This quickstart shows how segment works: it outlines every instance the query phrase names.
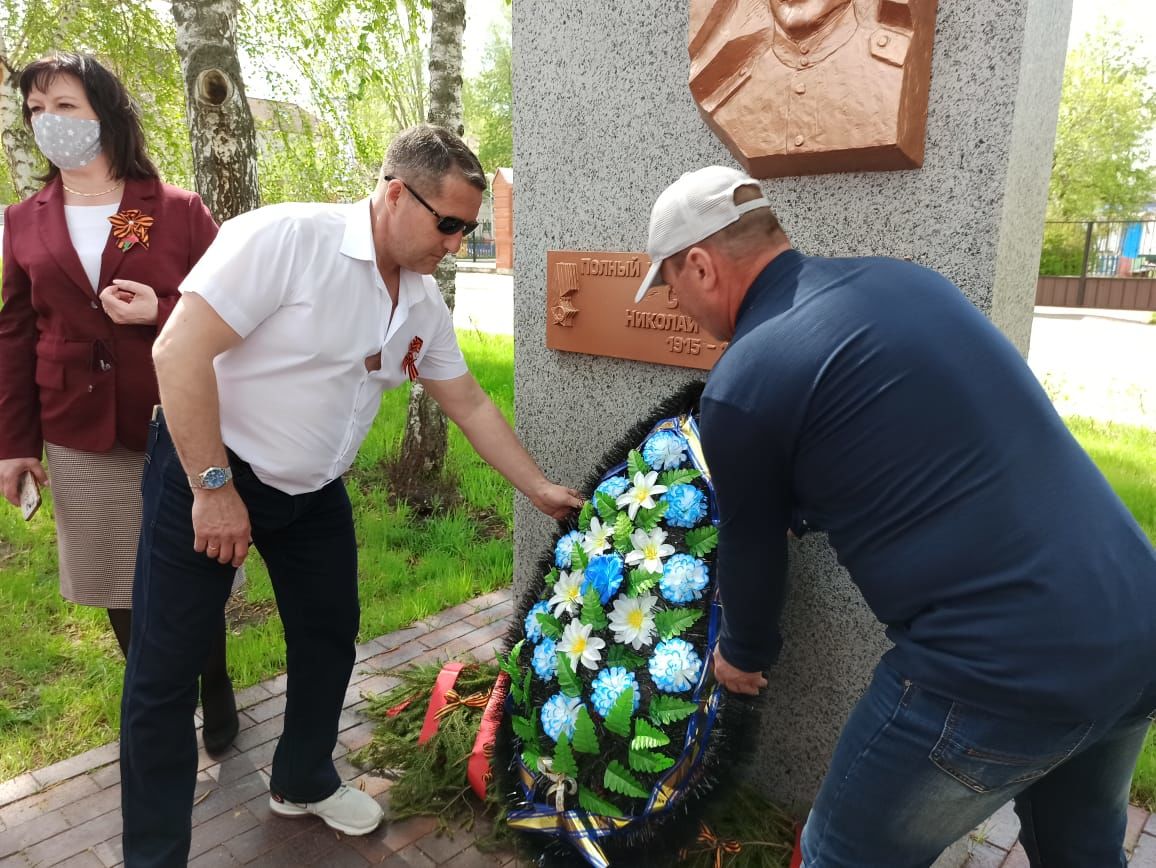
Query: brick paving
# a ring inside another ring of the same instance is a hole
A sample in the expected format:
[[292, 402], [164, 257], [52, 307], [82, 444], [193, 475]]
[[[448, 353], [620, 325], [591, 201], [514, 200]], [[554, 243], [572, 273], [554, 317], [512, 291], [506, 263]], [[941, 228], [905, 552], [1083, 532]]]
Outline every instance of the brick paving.
[[[510, 868], [518, 863], [511, 852], [481, 852], [473, 844], [482, 828], [440, 835], [433, 818], [422, 817], [387, 823], [367, 837], [348, 837], [332, 831], [316, 818], [287, 819], [272, 815], [267, 806], [269, 771], [284, 712], [286, 680], [283, 675], [237, 693], [241, 730], [229, 753], [217, 761], [200, 752], [189, 868], [288, 868], [292, 866], [419, 868]], [[0, 868], [111, 868], [122, 865], [118, 745], [114, 743], [0, 783]], [[359, 646], [334, 756], [339, 773], [374, 796], [389, 814], [389, 780], [360, 772], [345, 756], [367, 744], [374, 726], [363, 714], [366, 694], [385, 692], [398, 682], [385, 671], [404, 665], [464, 658], [490, 659], [501, 644], [512, 612], [511, 592], [503, 589], [441, 612], [418, 623]], [[1027, 868], [1027, 858], [1016, 842], [1019, 822], [1008, 804], [976, 831], [968, 868]], [[1156, 868], [1156, 816], [1133, 806], [1130, 813], [1126, 842], [1131, 868]]]
[[[969, 859], [962, 868], [1028, 868], [1029, 864], [1025, 851], [1016, 841], [1021, 825], [1009, 802], [976, 830], [972, 835], [973, 846]], [[1156, 868], [1156, 816], [1141, 808], [1133, 805], [1129, 809], [1127, 828], [1125, 836], [1125, 850], [1129, 857], [1129, 868]]]
[[[320, 866], [339, 868], [381, 865], [391, 868], [505, 868], [516, 864], [512, 852], [483, 853], [473, 845], [480, 829], [439, 835], [434, 819], [425, 817], [387, 823], [369, 836], [349, 837], [331, 830], [316, 818], [285, 819], [268, 810], [268, 782], [274, 747], [283, 723], [286, 681], [283, 675], [237, 693], [241, 729], [231, 750], [217, 761], [200, 752], [189, 868]], [[113, 743], [0, 784], [0, 868], [111, 868], [122, 864], [118, 745]], [[384, 692], [398, 683], [384, 671], [405, 665], [464, 658], [491, 659], [502, 643], [512, 611], [511, 592], [503, 589], [439, 613], [414, 625], [358, 646], [356, 667], [346, 697], [334, 759], [340, 775], [374, 796], [389, 814], [389, 781], [361, 772], [345, 756], [369, 743], [374, 725], [363, 715], [367, 694]]]

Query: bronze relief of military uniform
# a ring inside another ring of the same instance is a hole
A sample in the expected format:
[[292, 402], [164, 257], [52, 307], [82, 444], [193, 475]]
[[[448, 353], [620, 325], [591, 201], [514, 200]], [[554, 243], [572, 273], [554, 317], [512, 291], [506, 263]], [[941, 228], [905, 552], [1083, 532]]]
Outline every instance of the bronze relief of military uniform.
[[884, 1], [879, 3], [878, 20], [867, 20], [850, 0], [833, 11], [815, 31], [795, 40], [779, 25], [767, 0], [692, 0], [690, 48], [691, 60], [690, 88], [707, 122], [755, 178], [837, 171], [912, 168], [922, 164], [930, 67], [931, 33], [934, 27], [934, 0]]

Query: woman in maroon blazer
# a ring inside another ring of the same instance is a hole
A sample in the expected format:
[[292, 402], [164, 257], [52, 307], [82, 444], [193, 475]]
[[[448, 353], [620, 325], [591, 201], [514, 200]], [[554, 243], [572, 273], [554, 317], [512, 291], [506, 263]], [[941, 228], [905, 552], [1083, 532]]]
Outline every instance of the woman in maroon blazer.
[[[0, 310], [0, 492], [15, 505], [19, 478], [27, 470], [42, 484], [48, 481], [40, 457], [46, 451], [53, 492], [63, 597], [80, 604], [106, 608], [120, 646], [127, 655], [131, 626], [132, 581], [141, 513], [140, 482], [152, 407], [159, 401], [150, 347], [178, 299], [178, 285], [216, 236], [217, 227], [198, 195], [162, 183], [146, 151], [139, 113], [119, 79], [89, 56], [61, 53], [31, 63], [20, 76], [24, 118], [49, 163], [43, 190], [5, 211], [3, 247], [3, 306]], [[206, 747], [214, 754], [228, 748], [237, 730], [237, 717], [225, 661], [224, 623], [219, 642], [201, 678]]]

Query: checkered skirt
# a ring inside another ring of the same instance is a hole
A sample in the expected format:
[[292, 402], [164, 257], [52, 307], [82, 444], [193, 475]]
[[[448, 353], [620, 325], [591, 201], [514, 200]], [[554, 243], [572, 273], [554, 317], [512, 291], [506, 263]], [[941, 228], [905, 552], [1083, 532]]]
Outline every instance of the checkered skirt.
[[133, 576], [142, 511], [140, 484], [144, 463], [144, 453], [127, 449], [118, 444], [110, 452], [86, 452], [46, 443], [46, 449], [57, 532], [61, 596], [78, 604], [107, 608], [131, 608]]

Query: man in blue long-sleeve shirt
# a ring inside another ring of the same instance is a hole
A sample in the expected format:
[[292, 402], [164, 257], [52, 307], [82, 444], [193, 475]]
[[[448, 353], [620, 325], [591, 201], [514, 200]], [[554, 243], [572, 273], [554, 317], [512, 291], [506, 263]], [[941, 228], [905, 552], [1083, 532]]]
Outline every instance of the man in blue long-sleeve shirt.
[[893, 642], [867, 692], [849, 718], [803, 833], [807, 868], [924, 866], [1013, 796], [1022, 822], [1021, 840], [1033, 865], [1097, 868], [1126, 865], [1122, 848], [1130, 777], [1156, 707], [1156, 551], [1068, 430], [1016, 350], [947, 278], [917, 265], [883, 258], [816, 259], [794, 251], [755, 181], [732, 169], [711, 167], [684, 175], [661, 194], [652, 211], [648, 249], [654, 264], [638, 296], [658, 282], [671, 285], [683, 309], [730, 346], [711, 374], [700, 404], [703, 445], [719, 504], [718, 579], [725, 613], [714, 674], [732, 692], [757, 693], [781, 646], [778, 624], [786, 588], [787, 529], [801, 521], [824, 532]]

